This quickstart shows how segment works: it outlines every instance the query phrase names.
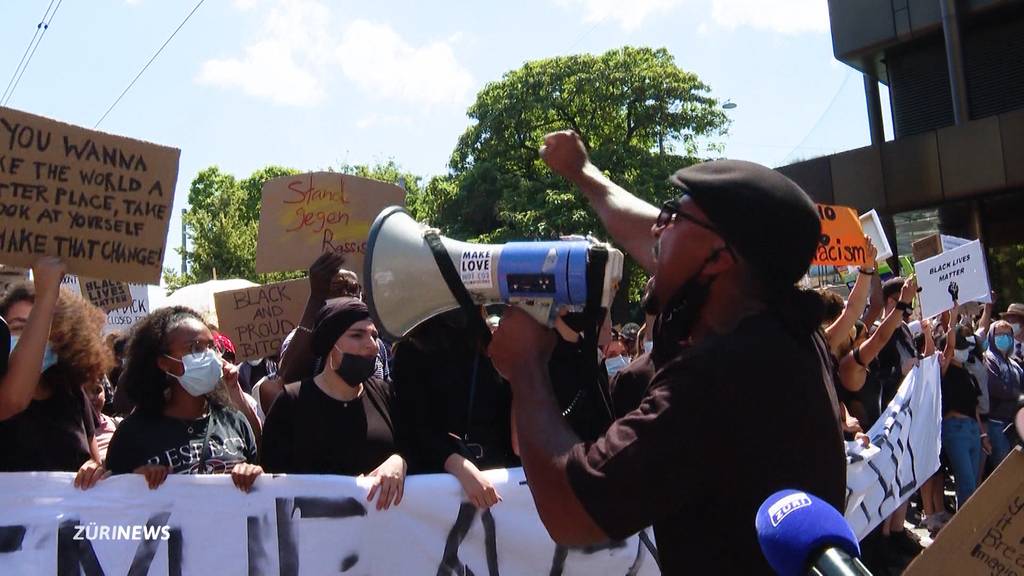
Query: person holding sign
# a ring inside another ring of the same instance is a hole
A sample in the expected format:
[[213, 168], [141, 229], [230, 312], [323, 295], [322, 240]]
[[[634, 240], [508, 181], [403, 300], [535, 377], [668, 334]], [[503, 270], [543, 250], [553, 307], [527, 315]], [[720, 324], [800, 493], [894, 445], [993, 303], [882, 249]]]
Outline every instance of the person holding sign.
[[54, 258], [42, 258], [33, 266], [34, 282], [12, 285], [0, 303], [0, 313], [10, 325], [12, 351], [9, 369], [0, 386], [0, 459], [0, 471], [78, 471], [74, 485], [84, 489], [90, 487], [106, 475], [95, 439], [94, 415], [82, 388], [83, 384], [99, 379], [114, 362], [99, 337], [105, 318], [102, 312], [77, 295], [59, 291], [65, 264]]
[[367, 498], [370, 502], [378, 493], [377, 510], [385, 510], [402, 502], [407, 465], [401, 448], [403, 437], [398, 410], [398, 399], [391, 384], [374, 376], [378, 347], [377, 332], [365, 304], [355, 298], [342, 298], [324, 305], [317, 315], [312, 335], [311, 351], [323, 368], [317, 375], [285, 385], [266, 417], [260, 461], [268, 471], [276, 473], [362, 475], [371, 476], [373, 483]]
[[956, 483], [957, 509], [961, 508], [976, 489], [978, 482], [978, 465], [982, 458], [982, 451], [986, 455], [991, 454], [992, 446], [979, 416], [978, 399], [981, 394], [979, 384], [965, 368], [972, 346], [968, 341], [959, 324], [959, 304], [954, 300], [954, 307], [950, 312], [949, 329], [941, 362], [942, 378], [941, 391], [943, 416], [941, 434], [943, 452], [949, 460]]
[[235, 485], [246, 493], [263, 471], [257, 462], [256, 437], [244, 413], [251, 410], [242, 398], [235, 370], [227, 391], [222, 383], [232, 377], [215, 348], [213, 335], [199, 314], [190, 308], [176, 306], [155, 311], [134, 327], [130, 337], [126, 365], [119, 383], [137, 407], [118, 427], [110, 442], [107, 455], [108, 468], [115, 474], [134, 473], [144, 475], [150, 489], [156, 489], [165, 481], [168, 474], [230, 474]]

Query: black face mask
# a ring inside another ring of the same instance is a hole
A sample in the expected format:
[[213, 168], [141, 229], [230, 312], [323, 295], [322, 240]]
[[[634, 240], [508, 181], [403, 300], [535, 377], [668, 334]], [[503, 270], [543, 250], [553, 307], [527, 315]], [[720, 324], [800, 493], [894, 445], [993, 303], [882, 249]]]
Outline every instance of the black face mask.
[[[705, 259], [697, 273], [683, 284], [670, 299], [661, 311], [656, 320], [653, 334], [654, 352], [657, 357], [663, 359], [669, 358], [677, 353], [681, 341], [688, 339], [701, 311], [707, 300], [714, 277], [702, 279], [701, 275], [708, 263], [717, 258], [720, 250], [716, 250]], [[652, 293], [648, 301], [648, 307], [656, 307]]]
[[366, 357], [347, 353], [343, 353], [339, 366], [335, 369], [335, 373], [340, 377], [350, 386], [354, 388], [368, 379], [374, 374], [376, 366], [376, 356]]

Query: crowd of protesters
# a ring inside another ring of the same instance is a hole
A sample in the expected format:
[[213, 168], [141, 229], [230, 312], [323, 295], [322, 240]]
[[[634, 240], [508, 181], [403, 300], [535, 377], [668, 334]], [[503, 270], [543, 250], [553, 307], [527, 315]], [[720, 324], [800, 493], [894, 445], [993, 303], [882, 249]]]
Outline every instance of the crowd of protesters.
[[[10, 333], [10, 352], [0, 389], [0, 471], [75, 471], [74, 485], [87, 490], [111, 474], [139, 474], [155, 490], [172, 474], [229, 474], [237, 488], [249, 492], [262, 473], [365, 475], [373, 480], [367, 496], [381, 510], [401, 504], [407, 474], [448, 472], [457, 478], [469, 502], [482, 509], [500, 504], [502, 496], [482, 471], [520, 465], [511, 389], [492, 363], [486, 342], [501, 320], [494, 310], [456, 310], [428, 319], [401, 342], [383, 343], [362, 299], [362, 288], [337, 254], [324, 254], [309, 270], [311, 293], [304, 314], [278, 356], [234, 364], [234, 345], [199, 313], [186, 307], [159, 308], [124, 334], [103, 339], [104, 314], [81, 297], [60, 288], [65, 266], [55, 258], [42, 258], [33, 267], [33, 281], [10, 286], [0, 300], [0, 313]], [[990, 303], [975, 317], [956, 308], [936, 319], [913, 319], [917, 286], [914, 278], [881, 280], [876, 267], [862, 267], [847, 299], [827, 291], [821, 294], [826, 312], [820, 331], [830, 352], [846, 440], [869, 444], [868, 432], [891, 402], [905, 376], [925, 357], [941, 354], [943, 468], [920, 488], [920, 525], [936, 533], [1019, 441], [1013, 425], [1024, 389], [1021, 363], [1024, 305], [1013, 304], [997, 318]], [[639, 409], [658, 365], [654, 351], [654, 315], [614, 328], [606, 318], [596, 354], [592, 356], [571, 316], [556, 320], [557, 341], [548, 364], [553, 391], [564, 418], [585, 443], [599, 438], [613, 421]], [[896, 554], [914, 556], [921, 546], [906, 530], [907, 505], [902, 506], [865, 543], [866, 560], [883, 566]], [[955, 486], [955, 502], [943, 498], [946, 484]]]

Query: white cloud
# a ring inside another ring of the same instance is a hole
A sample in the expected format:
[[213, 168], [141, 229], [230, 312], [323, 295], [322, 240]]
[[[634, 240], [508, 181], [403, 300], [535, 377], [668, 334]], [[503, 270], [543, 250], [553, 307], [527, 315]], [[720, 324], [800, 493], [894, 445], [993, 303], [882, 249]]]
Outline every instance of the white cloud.
[[[690, 4], [702, 11], [710, 4], [712, 19], [719, 27], [731, 30], [741, 27], [761, 29], [787, 34], [828, 32], [829, 28], [827, 2], [819, 0], [632, 0], [555, 0], [559, 6], [581, 9], [585, 23], [611, 22], [619, 24], [625, 31], [637, 30], [649, 17], [667, 13], [684, 4]], [[707, 31], [703, 24], [697, 28], [698, 34]]]
[[[354, 85], [375, 96], [418, 104], [439, 104], [462, 103], [473, 85], [472, 77], [456, 58], [452, 45], [460, 41], [461, 35], [456, 33], [448, 38], [419, 46], [410, 44], [388, 25], [357, 19], [343, 30], [332, 21], [330, 10], [322, 0], [275, 0], [262, 25], [259, 40], [245, 47], [242, 56], [210, 60], [202, 65], [196, 81], [202, 84], [241, 89], [246, 94], [289, 106], [314, 106], [327, 98], [326, 79], [337, 77], [339, 69]], [[233, 0], [239, 10], [251, 9], [260, 0]]]
[[381, 115], [376, 113], [372, 113], [356, 121], [356, 127], [360, 129], [367, 129], [376, 127], [413, 126], [413, 117], [406, 115]]
[[467, 70], [459, 64], [449, 43], [438, 41], [419, 47], [411, 46], [389, 26], [357, 19], [345, 31], [343, 41], [335, 53], [346, 76], [364, 90], [379, 96], [408, 102], [428, 104], [462, 103], [473, 85], [473, 79]]
[[611, 21], [617, 23], [625, 30], [635, 30], [650, 16], [660, 12], [668, 12], [676, 6], [682, 4], [684, 0], [633, 0], [629, 1], [617, 0], [557, 0], [558, 5], [573, 7], [580, 7], [584, 12], [584, 21], [588, 23], [594, 23]]
[[[322, 79], [323, 51], [330, 43], [328, 24], [329, 10], [322, 4], [314, 0], [282, 0], [268, 12], [260, 34], [262, 39], [246, 47], [243, 57], [209, 60], [203, 64], [196, 80], [200, 83], [228, 88], [239, 88], [246, 94], [267, 99], [278, 104], [294, 106], [312, 106], [322, 101], [326, 94]], [[235, 5], [246, 4], [246, 0], [236, 1]]]
[[716, 24], [728, 29], [734, 29], [742, 26], [773, 31], [785, 34], [796, 34], [809, 32], [818, 33], [829, 31], [829, 19], [827, 2], [821, 0], [712, 0], [712, 17]]

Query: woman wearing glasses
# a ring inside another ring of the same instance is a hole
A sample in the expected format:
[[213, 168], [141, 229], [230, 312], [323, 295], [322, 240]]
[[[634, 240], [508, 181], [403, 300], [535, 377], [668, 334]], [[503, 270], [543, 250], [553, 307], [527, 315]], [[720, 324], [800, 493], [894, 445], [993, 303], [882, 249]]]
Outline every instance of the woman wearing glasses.
[[230, 473], [236, 486], [247, 493], [262, 470], [257, 463], [256, 437], [243, 412], [251, 410], [241, 397], [237, 382], [237, 372], [226, 367], [214, 345], [213, 335], [197, 312], [185, 307], [171, 307], [154, 312], [135, 327], [128, 344], [127, 361], [120, 383], [138, 408], [121, 423], [111, 440], [107, 454], [107, 468], [114, 474], [135, 473], [144, 474], [151, 490], [160, 486], [169, 474], [209, 474]]

